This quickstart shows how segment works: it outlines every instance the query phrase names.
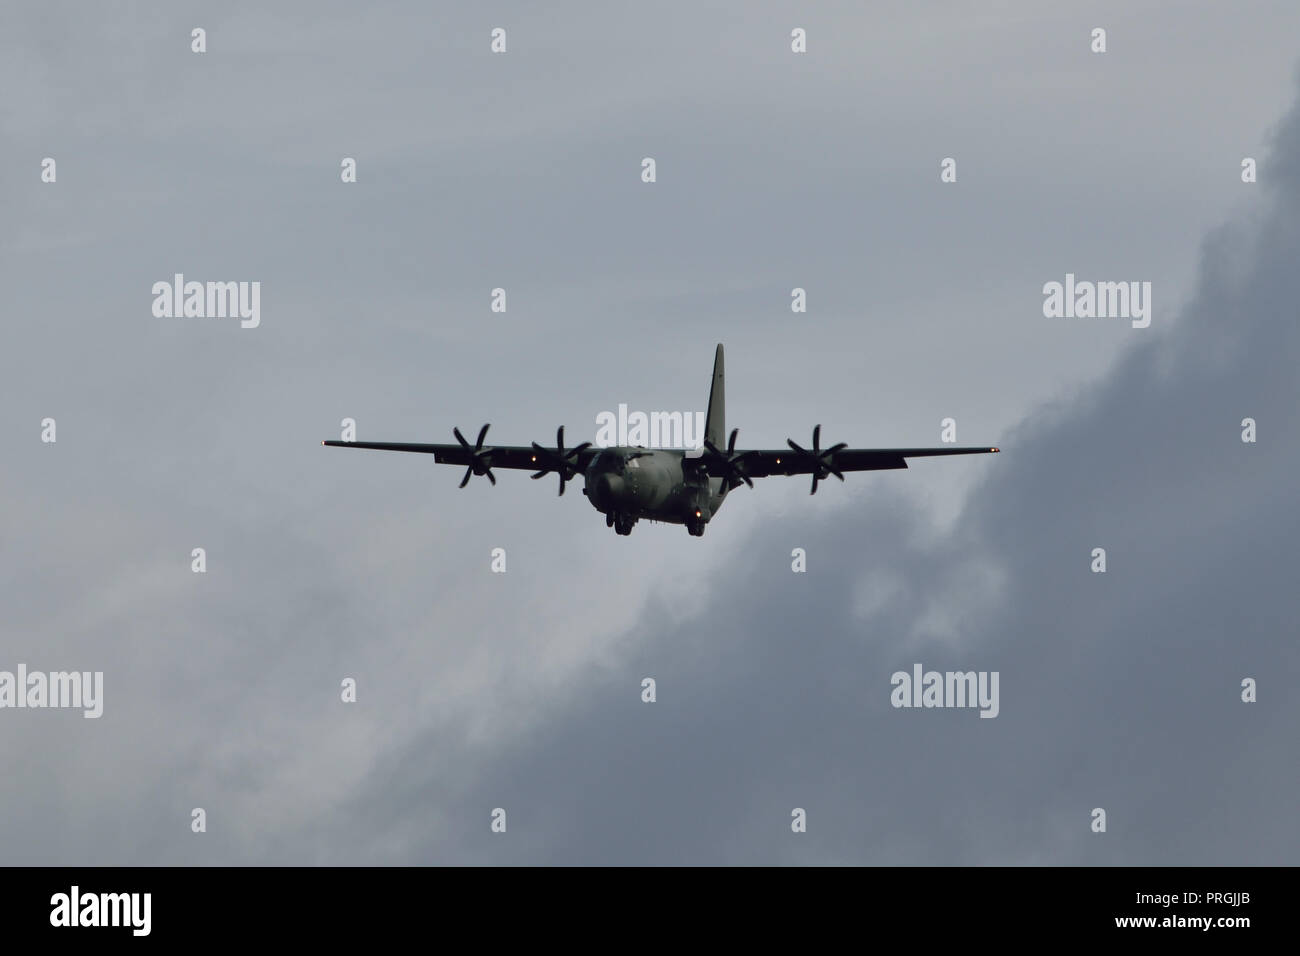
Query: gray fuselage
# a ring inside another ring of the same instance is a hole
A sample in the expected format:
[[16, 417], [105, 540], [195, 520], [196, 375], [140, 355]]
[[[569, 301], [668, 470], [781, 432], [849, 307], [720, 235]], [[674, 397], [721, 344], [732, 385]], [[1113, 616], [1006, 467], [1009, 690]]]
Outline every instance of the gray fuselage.
[[601, 450], [591, 462], [584, 473], [585, 483], [584, 493], [595, 508], [602, 513], [676, 524], [707, 523], [720, 507], [728, 492], [721, 478], [711, 478], [690, 466], [689, 453], [678, 450], [631, 447], [610, 447]]

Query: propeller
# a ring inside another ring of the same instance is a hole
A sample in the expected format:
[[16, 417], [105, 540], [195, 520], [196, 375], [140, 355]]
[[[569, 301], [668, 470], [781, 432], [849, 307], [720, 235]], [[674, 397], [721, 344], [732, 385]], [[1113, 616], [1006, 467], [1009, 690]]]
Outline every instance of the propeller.
[[471, 447], [461, 433], [457, 426], [453, 428], [455, 437], [470, 457], [469, 465], [459, 487], [464, 488], [473, 475], [485, 475], [494, 487], [496, 480], [491, 470], [491, 453], [493, 448], [483, 448], [483, 442], [490, 425], [485, 423], [478, 434], [475, 445]]
[[820, 449], [820, 423], [813, 430], [813, 448], [809, 450], [803, 448], [788, 438], [786, 442], [799, 458], [810, 464], [812, 468], [812, 482], [810, 494], [816, 494], [819, 481], [833, 475], [843, 482], [844, 477], [841, 471], [835, 468], [833, 460], [835, 454], [847, 446], [847, 443], [839, 443], [826, 450]]
[[721, 473], [720, 477], [724, 477], [729, 487], [734, 487], [742, 482], [751, 488], [755, 486], [743, 468], [743, 461], [755, 452], [735, 453], [735, 445], [738, 434], [738, 428], [734, 428], [730, 434], [727, 448], [724, 453], [706, 438], [704, 445], [709, 452], [708, 461], [716, 465]]
[[534, 459], [541, 462], [540, 470], [530, 477], [535, 480], [551, 472], [557, 473], [559, 477], [559, 495], [564, 495], [566, 482], [576, 476], [578, 470], [577, 459], [581, 452], [591, 446], [591, 442], [584, 442], [573, 448], [566, 451], [564, 445], [564, 426], [559, 426], [556, 437], [557, 447], [554, 451], [545, 448], [533, 442]]

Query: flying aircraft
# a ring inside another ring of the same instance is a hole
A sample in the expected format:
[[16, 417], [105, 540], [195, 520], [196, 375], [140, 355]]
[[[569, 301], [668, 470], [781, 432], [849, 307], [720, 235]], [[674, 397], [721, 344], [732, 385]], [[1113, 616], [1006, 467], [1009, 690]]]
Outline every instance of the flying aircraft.
[[830, 475], [844, 481], [844, 472], [908, 468], [906, 458], [996, 453], [997, 447], [959, 447], [880, 449], [854, 449], [842, 443], [822, 448], [820, 424], [814, 427], [810, 449], [787, 439], [787, 448], [770, 450], [736, 450], [737, 429], [733, 429], [725, 444], [724, 345], [717, 345], [702, 448], [691, 450], [615, 446], [599, 448], [587, 442], [565, 449], [563, 425], [558, 428], [555, 449], [539, 446], [484, 446], [489, 426], [483, 424], [472, 446], [455, 426], [452, 430], [458, 444], [443, 444], [324, 441], [327, 446], [426, 453], [434, 456], [435, 463], [459, 465], [466, 469], [459, 487], [464, 488], [473, 476], [484, 476], [495, 486], [494, 468], [534, 471], [533, 480], [553, 473], [558, 476], [558, 495], [564, 495], [566, 483], [581, 474], [584, 479], [583, 493], [619, 535], [629, 535], [639, 519], [684, 525], [691, 535], [700, 537], [731, 491], [743, 484], [753, 488], [753, 479], [781, 475], [811, 475], [811, 495]]

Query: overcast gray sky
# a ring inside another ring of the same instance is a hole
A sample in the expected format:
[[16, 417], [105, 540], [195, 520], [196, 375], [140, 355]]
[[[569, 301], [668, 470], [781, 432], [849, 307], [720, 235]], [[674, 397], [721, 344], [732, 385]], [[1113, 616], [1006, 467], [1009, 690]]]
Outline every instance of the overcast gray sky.
[[[7, 863], [1297, 863], [1296, 638], [1297, 322], [1294, 268], [1300, 254], [1299, 6], [1281, 3], [909, 4], [535, 4], [8, 4], [0, 17], [0, 278], [8, 295], [0, 367], [0, 669], [103, 670], [105, 714], [0, 709], [0, 860]], [[461, 472], [416, 456], [321, 449], [352, 416], [362, 440], [448, 441], [489, 421], [496, 443], [591, 439], [603, 409], [704, 409], [714, 343], [728, 345], [728, 422], [748, 445], [774, 447], [824, 424], [824, 444], [933, 445], [950, 415], [962, 444], [1000, 444], [1002, 456], [917, 462], [905, 472], [851, 475], [810, 498], [806, 479], [769, 479], [732, 497], [702, 539], [646, 522], [619, 538], [581, 496], [512, 472], [456, 490]], [[892, 708], [890, 674], [918, 662], [932, 669], [1000, 672], [1000, 714]], [[261, 281], [261, 324], [153, 317], [151, 286], [179, 271], [191, 279]], [[1152, 282], [1153, 323], [1043, 317], [1042, 285], [1065, 277]], [[340, 183], [342, 157], [357, 158], [358, 183]], [[491, 548], [507, 549], [508, 573], [489, 572]], [[790, 53], [792, 28], [808, 30], [808, 53]], [[1107, 548], [1108, 572], [1089, 572], [1092, 548]], [[1259, 183], [1240, 182], [1246, 156], [1259, 159]], [[791, 833], [791, 808], [807, 809], [808, 833]], [[344, 676], [358, 680], [358, 703], [339, 701]], [[790, 573], [793, 547], [807, 549], [808, 573]], [[1259, 680], [1258, 703], [1239, 700], [1244, 677]], [[807, 289], [808, 313], [790, 313], [794, 286]], [[507, 809], [507, 833], [489, 832], [492, 808]], [[940, 184], [939, 161], [952, 156], [959, 180]], [[1259, 421], [1259, 442], [1240, 442], [1245, 416]], [[1107, 29], [1107, 53], [1089, 51], [1092, 28]], [[508, 53], [488, 51], [496, 26], [507, 29]], [[207, 833], [190, 832], [191, 808], [207, 810]], [[207, 29], [207, 53], [190, 52], [192, 28]], [[1107, 833], [1090, 832], [1092, 808], [1107, 809]], [[496, 286], [508, 290], [507, 313], [488, 310]], [[657, 159], [657, 183], [640, 182], [644, 156]], [[57, 183], [41, 183], [42, 158], [57, 160]], [[190, 572], [194, 547], [207, 549], [207, 573]], [[642, 678], [656, 678], [658, 701], [641, 702]], [[57, 443], [39, 440], [45, 417], [57, 419]]]

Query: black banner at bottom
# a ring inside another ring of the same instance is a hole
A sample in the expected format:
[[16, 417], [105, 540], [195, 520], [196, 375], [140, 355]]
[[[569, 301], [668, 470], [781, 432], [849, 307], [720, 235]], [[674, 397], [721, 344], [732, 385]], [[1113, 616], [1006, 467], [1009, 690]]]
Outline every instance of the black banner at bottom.
[[445, 933], [470, 930], [476, 939], [546, 941], [557, 936], [613, 943], [658, 940], [668, 944], [711, 939], [772, 941], [789, 931], [806, 942], [839, 936], [886, 939], [898, 932], [925, 945], [949, 938], [988, 941], [1059, 937], [1092, 937], [1182, 943], [1201, 938], [1229, 944], [1262, 930], [1272, 935], [1285, 930], [1294, 872], [1286, 868], [690, 869], [587, 869], [298, 868], [0, 868], [0, 915], [6, 939], [68, 936], [78, 944], [138, 940], [234, 942], [286, 939], [296, 943], [401, 940], [425, 928]]

